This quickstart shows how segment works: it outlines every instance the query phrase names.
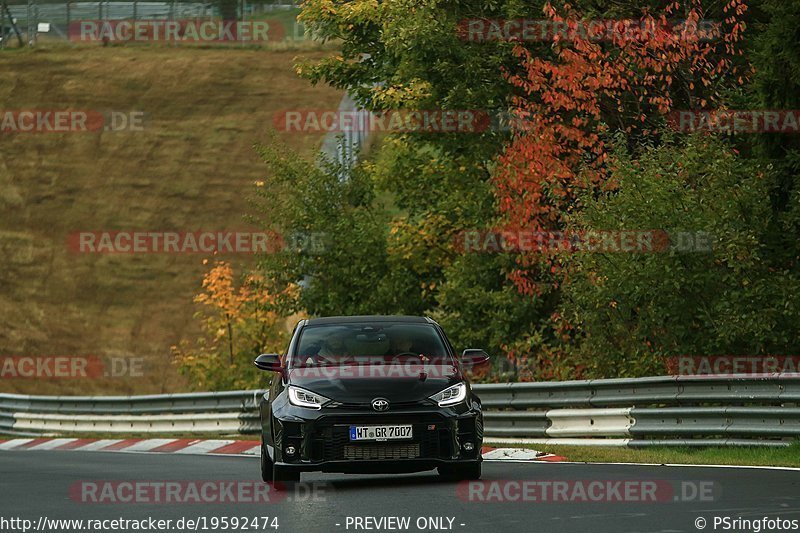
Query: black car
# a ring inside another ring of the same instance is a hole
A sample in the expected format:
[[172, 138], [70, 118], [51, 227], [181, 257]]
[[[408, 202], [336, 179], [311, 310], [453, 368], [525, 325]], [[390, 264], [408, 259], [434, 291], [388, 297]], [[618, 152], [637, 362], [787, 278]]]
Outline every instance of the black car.
[[286, 355], [263, 354], [254, 361], [258, 368], [275, 372], [269, 391], [261, 405], [262, 439], [262, 476], [265, 481], [299, 481], [301, 472], [380, 473], [416, 472], [437, 468], [440, 475], [452, 479], [478, 479], [481, 474], [483, 423], [480, 399], [474, 394], [464, 372], [465, 368], [485, 364], [489, 358], [483, 350], [467, 350], [458, 358], [440, 326], [430, 318], [395, 316], [355, 316], [303, 320], [295, 327]]

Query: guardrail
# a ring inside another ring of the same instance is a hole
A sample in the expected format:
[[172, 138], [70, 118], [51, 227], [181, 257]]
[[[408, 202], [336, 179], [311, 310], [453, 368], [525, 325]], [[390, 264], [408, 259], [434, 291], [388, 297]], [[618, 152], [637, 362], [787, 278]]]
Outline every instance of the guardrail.
[[530, 443], [582, 445], [620, 445], [632, 447], [667, 445], [689, 446], [734, 445], [787, 446], [800, 435], [800, 374], [765, 374], [761, 375], [705, 376], [668, 376], [631, 379], [611, 379], [539, 383], [518, 383], [476, 386], [485, 408], [486, 435], [507, 441], [522, 440]]
[[[621, 445], [636, 447], [660, 445], [702, 446], [707, 445], [743, 445], [786, 446], [800, 436], [800, 374], [771, 374], [756, 376], [672, 376], [631, 379], [611, 379], [582, 381], [475, 385], [485, 410], [485, 434], [488, 440], [562, 444]], [[82, 433], [159, 434], [238, 434], [257, 433], [260, 429], [258, 406], [265, 391], [248, 391], [119, 397], [61, 397], [0, 394], [0, 433], [22, 436], [55, 436]]]
[[258, 405], [265, 390], [137, 396], [84, 397], [62, 396], [38, 396], [7, 394], [0, 394], [0, 434], [23, 436], [56, 436], [79, 433], [117, 434], [240, 434], [257, 433], [260, 429]]

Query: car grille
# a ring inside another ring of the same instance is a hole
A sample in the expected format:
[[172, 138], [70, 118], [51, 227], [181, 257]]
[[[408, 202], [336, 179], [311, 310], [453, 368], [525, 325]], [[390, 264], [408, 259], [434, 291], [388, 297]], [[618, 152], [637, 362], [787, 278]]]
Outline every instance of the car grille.
[[[408, 459], [425, 458], [449, 458], [452, 454], [452, 433], [449, 423], [443, 417], [436, 415], [421, 417], [417, 415], [410, 420], [401, 416], [379, 416], [343, 418], [336, 418], [319, 422], [315, 426], [312, 437], [312, 461], [356, 460]], [[349, 429], [351, 425], [375, 425], [410, 424], [413, 428], [413, 439], [382, 442], [367, 441], [363, 442], [351, 442]], [[432, 425], [436, 429], [429, 429]]]
[[349, 445], [344, 445], [344, 458], [350, 460], [382, 460], [405, 459], [412, 459], [420, 457], [420, 443], [404, 444], [391, 444], [381, 443], [379, 444], [371, 444]]

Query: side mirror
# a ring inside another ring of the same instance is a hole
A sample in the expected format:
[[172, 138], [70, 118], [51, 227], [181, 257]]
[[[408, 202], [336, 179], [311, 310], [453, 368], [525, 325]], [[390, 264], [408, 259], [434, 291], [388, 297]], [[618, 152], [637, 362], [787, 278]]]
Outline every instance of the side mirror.
[[279, 354], [261, 354], [255, 359], [254, 363], [256, 367], [262, 370], [276, 372], [282, 372], [282, 367]]
[[467, 368], [470, 368], [484, 365], [489, 362], [490, 357], [484, 350], [478, 349], [466, 349], [462, 354], [461, 359], [462, 365]]

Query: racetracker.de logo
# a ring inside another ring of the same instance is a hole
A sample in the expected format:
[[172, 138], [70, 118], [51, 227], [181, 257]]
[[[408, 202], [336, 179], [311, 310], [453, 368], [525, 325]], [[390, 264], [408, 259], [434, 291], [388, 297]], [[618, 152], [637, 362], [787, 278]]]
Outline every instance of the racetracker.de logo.
[[286, 34], [283, 25], [277, 21], [197, 20], [85, 20], [70, 23], [68, 30], [69, 39], [74, 42], [100, 42], [119, 43], [142, 42], [197, 43], [250, 42], [259, 43], [284, 40]]
[[416, 380], [432, 378], [450, 378], [458, 372], [454, 366], [438, 362], [432, 362], [423, 356], [415, 361], [409, 361], [401, 363], [393, 362], [382, 364], [375, 363], [367, 364], [359, 364], [354, 361], [350, 362], [343, 356], [338, 362], [335, 357], [328, 357], [339, 364], [312, 366], [304, 366], [293, 368], [290, 372], [292, 377], [310, 379], [381, 379]]
[[549, 19], [466, 19], [459, 22], [457, 33], [461, 39], [471, 42], [500, 41], [515, 41], [538, 42], [587, 40], [597, 42], [605, 41], [609, 42], [662, 40], [699, 42], [719, 39], [721, 35], [720, 22], [708, 20], [675, 20], [671, 21], [650, 19], [600, 19], [557, 21]]
[[572, 253], [644, 253], [683, 252], [710, 252], [714, 247], [711, 235], [705, 232], [669, 232], [661, 230], [552, 231], [504, 230], [490, 231], [473, 230], [459, 232], [454, 236], [456, 249], [468, 253], [553, 253], [557, 252]]
[[[265, 483], [258, 481], [215, 480], [84, 480], [72, 484], [68, 489], [70, 500], [82, 504], [119, 505], [123, 504], [140, 505], [248, 504], [261, 504], [278, 503], [286, 500], [309, 504], [325, 502], [334, 490], [332, 485], [322, 482], [300, 483]], [[209, 518], [208, 523], [214, 525], [216, 518]]]
[[702, 376], [706, 375], [721, 376], [775, 374], [789, 374], [800, 375], [800, 356], [770, 355], [741, 355], [737, 356], [731, 355], [695, 356], [684, 355], [668, 358], [666, 362], [667, 372], [671, 375], [694, 376]]
[[762, 133], [800, 134], [800, 110], [680, 110], [671, 112], [668, 117], [668, 123], [674, 130], [685, 133], [708, 132], [727, 134]]
[[101, 481], [81, 481], [72, 485], [69, 490], [70, 497], [73, 501], [84, 504], [139, 504], [160, 505], [191, 504], [257, 504], [274, 503], [286, 499], [287, 494], [266, 483], [251, 481], [163, 481], [143, 481], [139, 480], [125, 481], [99, 480]]
[[488, 480], [461, 482], [456, 489], [458, 498], [464, 501], [475, 503], [660, 503], [685, 502], [714, 502], [719, 496], [719, 487], [712, 481], [628, 480], [612, 480], [594, 479], [590, 480]]
[[197, 231], [193, 232], [161, 231], [85, 231], [71, 234], [68, 239], [68, 250], [79, 253], [114, 254], [162, 253], [173, 254], [208, 253], [276, 253], [286, 248], [287, 242], [280, 236], [274, 233], [245, 231]]
[[478, 133], [490, 130], [493, 124], [492, 115], [485, 110], [400, 110], [381, 113], [371, 113], [367, 111], [311, 110], [284, 110], [273, 115], [273, 124], [278, 131], [290, 133], [366, 132], [427, 133]]
[[38, 380], [61, 379], [90, 379], [132, 377], [142, 377], [144, 373], [144, 359], [140, 357], [110, 357], [88, 356], [0, 356], [0, 379], [34, 379]]
[[145, 114], [140, 111], [110, 111], [106, 112], [93, 110], [4, 110], [0, 109], [0, 134], [65, 133], [144, 131], [144, 122]]

